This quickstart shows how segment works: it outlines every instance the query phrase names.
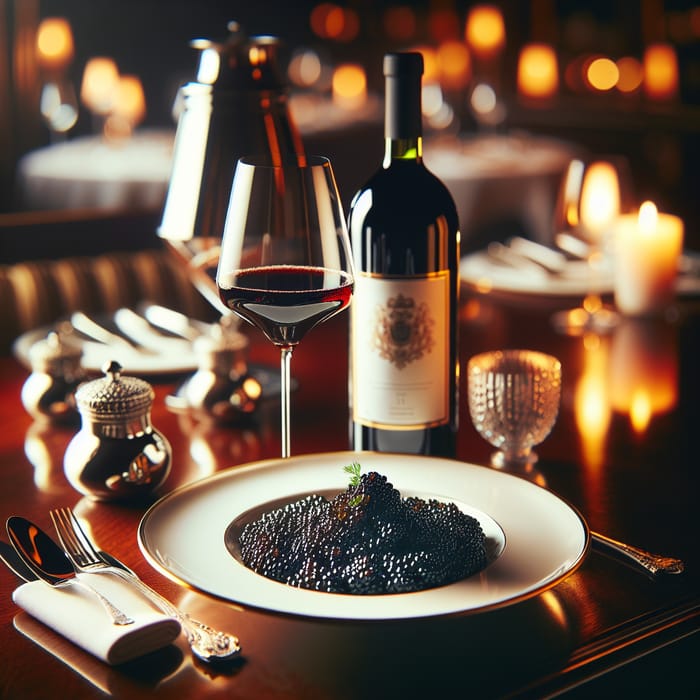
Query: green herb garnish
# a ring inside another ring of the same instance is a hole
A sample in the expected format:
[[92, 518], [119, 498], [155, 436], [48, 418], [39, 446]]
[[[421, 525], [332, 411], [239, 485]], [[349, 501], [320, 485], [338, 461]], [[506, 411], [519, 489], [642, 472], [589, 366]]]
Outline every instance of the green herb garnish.
[[[354, 462], [350, 465], [348, 465], [343, 468], [345, 472], [351, 475], [349, 484], [351, 488], [360, 485], [361, 475], [361, 464]], [[356, 507], [363, 501], [363, 494], [357, 494], [348, 500], [348, 505], [351, 507]]]
[[350, 486], [355, 486], [359, 485], [361, 477], [361, 466], [358, 462], [354, 462], [350, 465], [346, 465], [343, 469], [345, 472], [351, 475], [350, 482], [349, 481]]

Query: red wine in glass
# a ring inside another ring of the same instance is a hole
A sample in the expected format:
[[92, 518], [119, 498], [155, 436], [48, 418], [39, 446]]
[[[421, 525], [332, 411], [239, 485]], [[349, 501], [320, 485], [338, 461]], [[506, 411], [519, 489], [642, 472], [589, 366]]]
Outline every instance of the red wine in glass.
[[352, 277], [347, 273], [324, 268], [289, 265], [272, 265], [270, 266], [240, 270], [219, 280], [219, 290], [221, 298], [227, 307], [260, 329], [273, 344], [280, 346], [295, 346], [311, 328], [347, 307], [351, 298], [353, 286]]
[[219, 297], [226, 307], [258, 328], [280, 351], [282, 457], [290, 456], [290, 364], [293, 350], [310, 329], [349, 306], [354, 286], [352, 254], [340, 198], [330, 162], [327, 158], [311, 156], [296, 164], [272, 163], [269, 158], [253, 156], [240, 159], [236, 167], [222, 239], [216, 278]]

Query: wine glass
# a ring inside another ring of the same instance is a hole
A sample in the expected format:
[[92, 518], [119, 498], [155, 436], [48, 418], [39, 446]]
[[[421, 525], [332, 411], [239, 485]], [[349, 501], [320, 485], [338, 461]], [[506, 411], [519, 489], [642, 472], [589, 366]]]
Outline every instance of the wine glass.
[[293, 349], [310, 329], [349, 306], [354, 282], [351, 251], [342, 207], [330, 161], [322, 156], [300, 160], [298, 165], [273, 165], [268, 157], [249, 157], [238, 160], [234, 175], [229, 206], [226, 217], [216, 278], [221, 299], [227, 307], [262, 331], [281, 352], [281, 398], [282, 458], [290, 457], [290, 366]]
[[51, 141], [55, 142], [65, 139], [66, 135], [76, 124], [78, 117], [78, 101], [72, 84], [67, 79], [59, 79], [45, 83], [42, 88], [40, 99], [40, 110], [43, 118], [51, 134]]
[[589, 331], [596, 332], [607, 332], [617, 324], [617, 314], [603, 304], [601, 293], [606, 287], [610, 264], [607, 247], [614, 222], [627, 203], [628, 189], [625, 163], [620, 158], [592, 159], [574, 158], [569, 165], [562, 182], [555, 211], [554, 231], [556, 245], [584, 260], [584, 272], [587, 291], [580, 306], [556, 313], [552, 319], [554, 327], [561, 332], [576, 335]]
[[470, 414], [474, 425], [481, 436], [499, 450], [491, 455], [491, 466], [520, 473], [527, 473], [531, 471], [538, 458], [532, 448], [543, 441], [551, 432], [558, 414], [561, 390], [561, 362], [553, 356], [531, 350], [514, 349], [485, 352], [472, 357], [468, 363], [468, 398]]

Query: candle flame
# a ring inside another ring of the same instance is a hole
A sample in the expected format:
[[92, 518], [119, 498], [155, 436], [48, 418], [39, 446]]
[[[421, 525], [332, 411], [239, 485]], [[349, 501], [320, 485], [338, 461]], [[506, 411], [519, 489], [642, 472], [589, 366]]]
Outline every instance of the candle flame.
[[581, 219], [585, 228], [595, 237], [599, 237], [613, 221], [620, 211], [620, 190], [619, 181], [616, 169], [611, 163], [603, 161], [593, 162], [584, 178], [581, 196]]
[[658, 216], [658, 210], [654, 203], [650, 201], [646, 201], [640, 206], [638, 218], [639, 228], [642, 233], [648, 234], [653, 233], [657, 226]]

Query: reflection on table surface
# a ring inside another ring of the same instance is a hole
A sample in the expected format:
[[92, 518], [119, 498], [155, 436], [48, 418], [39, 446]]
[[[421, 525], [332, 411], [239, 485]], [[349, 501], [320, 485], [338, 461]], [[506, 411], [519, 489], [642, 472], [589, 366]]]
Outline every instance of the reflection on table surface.
[[[17, 610], [9, 596], [17, 580], [0, 568], [0, 641], [7, 662], [0, 671], [0, 685], [9, 697], [39, 696], [51, 683], [75, 699], [94, 697], [97, 687], [118, 697], [214, 697], [218, 696], [330, 698], [448, 696], [470, 692], [476, 697], [540, 697], [590, 681], [577, 692], [648, 697], [661, 691], [682, 696], [696, 682], [692, 665], [698, 651], [698, 552], [693, 522], [699, 483], [694, 436], [700, 338], [700, 308], [695, 297], [679, 300], [675, 320], [625, 320], [610, 335], [572, 337], [556, 334], [550, 325], [553, 310], [569, 306], [572, 300], [472, 293], [464, 289], [460, 310], [461, 391], [458, 459], [486, 465], [492, 448], [473, 429], [466, 404], [466, 360], [476, 353], [497, 348], [527, 347], [559, 356], [563, 367], [561, 412], [552, 434], [537, 450], [540, 458], [534, 478], [580, 510], [594, 531], [687, 561], [686, 574], [657, 582], [592, 550], [579, 571], [536, 598], [503, 608], [466, 616], [371, 623], [303, 620], [243, 609], [181, 588], [152, 569], [137, 548], [136, 531], [145, 507], [96, 503], [80, 497], [66, 482], [61, 457], [74, 429], [38, 426], [20, 409], [19, 392], [27, 373], [13, 358], [0, 359], [0, 460], [2, 517], [20, 513], [49, 528], [49, 508], [71, 505], [100, 547], [120, 557], [149, 583], [199, 619], [236, 632], [243, 643], [244, 659], [237, 665], [216, 670], [194, 662], [183, 639], [173, 648], [124, 668], [108, 669]], [[173, 469], [165, 488], [170, 490], [229, 467], [279, 455], [279, 406], [274, 400], [262, 405], [254, 421], [228, 426], [167, 410], [165, 399], [180, 377], [156, 377], [152, 422], [173, 445]], [[339, 316], [315, 329], [295, 353], [294, 375], [299, 383], [292, 411], [292, 454], [347, 449], [347, 319]], [[251, 330], [250, 360], [277, 368], [277, 350]]]

